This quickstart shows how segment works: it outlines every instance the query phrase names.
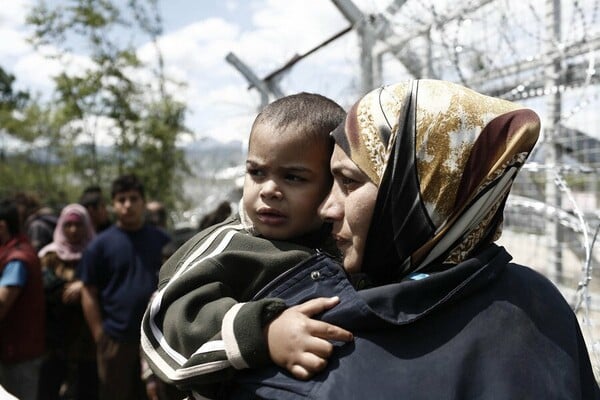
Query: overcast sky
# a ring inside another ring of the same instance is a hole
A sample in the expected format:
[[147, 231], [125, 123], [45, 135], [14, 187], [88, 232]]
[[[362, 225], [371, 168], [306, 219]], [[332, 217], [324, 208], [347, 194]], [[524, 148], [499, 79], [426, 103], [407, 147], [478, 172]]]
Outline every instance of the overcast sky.
[[[160, 41], [168, 76], [187, 84], [187, 88], [178, 90], [177, 94], [189, 105], [187, 124], [195, 133], [195, 139], [208, 136], [227, 141], [236, 139], [245, 141], [260, 100], [258, 92], [249, 89], [244, 77], [224, 59], [228, 52], [233, 52], [262, 77], [280, 67], [295, 54], [302, 54], [349, 25], [330, 0], [239, 0], [205, 1], [163, 0], [160, 4], [165, 32]], [[296, 64], [280, 84], [285, 94], [303, 91], [319, 92], [347, 106], [358, 97], [358, 53], [355, 34], [348, 34]], [[36, 0], [13, 0], [4, 2], [0, 8], [0, 65], [17, 77], [16, 87], [48, 94], [52, 86], [51, 76], [59, 72], [61, 67], [37, 53], [26, 41], [28, 33], [24, 20], [30, 6]], [[390, 1], [378, 0], [355, 0], [364, 11], [373, 11], [385, 7]], [[140, 43], [138, 51], [143, 60], [151, 60], [154, 54], [151, 44]], [[85, 64], [85, 54], [73, 54], [73, 68]]]

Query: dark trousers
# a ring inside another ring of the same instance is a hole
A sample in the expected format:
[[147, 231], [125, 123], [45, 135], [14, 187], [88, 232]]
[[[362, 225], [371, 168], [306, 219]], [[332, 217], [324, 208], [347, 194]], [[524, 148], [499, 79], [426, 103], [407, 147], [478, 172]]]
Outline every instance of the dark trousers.
[[104, 334], [97, 345], [97, 360], [99, 383], [99, 394], [100, 400], [146, 400], [145, 387], [141, 378], [140, 349], [139, 343], [126, 343], [117, 341]]
[[[65, 359], [54, 355], [50, 355], [44, 359], [41, 366], [38, 395], [39, 400], [98, 400], [98, 382], [96, 360], [84, 361], [74, 361], [70, 363]], [[60, 391], [63, 383], [66, 383], [66, 391], [61, 395]]]

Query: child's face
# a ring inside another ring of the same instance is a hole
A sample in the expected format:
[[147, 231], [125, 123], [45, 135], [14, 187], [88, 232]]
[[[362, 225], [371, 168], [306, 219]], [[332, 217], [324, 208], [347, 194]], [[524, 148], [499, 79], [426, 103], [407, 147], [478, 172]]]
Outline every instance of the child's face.
[[247, 159], [243, 198], [244, 207], [257, 232], [268, 239], [288, 240], [318, 229], [322, 223], [317, 211], [320, 204], [328, 193], [332, 184], [328, 166], [330, 154], [325, 141], [313, 141], [295, 133], [293, 127], [283, 132], [274, 132], [265, 124], [255, 127], [251, 137]]

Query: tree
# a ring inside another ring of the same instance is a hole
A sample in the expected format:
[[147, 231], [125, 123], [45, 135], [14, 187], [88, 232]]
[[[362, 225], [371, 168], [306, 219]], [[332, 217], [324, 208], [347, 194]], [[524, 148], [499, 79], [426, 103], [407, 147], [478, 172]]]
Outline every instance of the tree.
[[30, 99], [30, 94], [25, 91], [18, 91], [14, 89], [15, 76], [0, 67], [0, 196], [5, 197], [17, 188], [22, 188], [34, 182], [36, 174], [31, 174], [35, 168], [28, 168], [28, 158], [24, 152], [13, 152], [11, 147], [15, 147], [15, 143], [26, 144], [35, 138], [29, 124], [25, 123], [26, 115], [30, 113], [27, 109]]
[[0, 132], [16, 136], [24, 135], [22, 128], [22, 112], [28, 104], [30, 97], [30, 93], [23, 91], [15, 91], [13, 87], [15, 80], [15, 76], [9, 73], [0, 67]]
[[2, 68], [0, 66], [0, 111], [10, 111], [23, 108], [29, 99], [29, 93], [22, 91], [14, 91], [13, 86], [15, 80], [15, 76], [7, 72]]
[[[165, 88], [167, 82], [162, 65], [162, 57], [156, 40], [163, 31], [156, 0], [129, 0], [125, 6], [118, 7], [115, 0], [66, 0], [49, 4], [40, 0], [28, 17], [28, 23], [35, 29], [31, 41], [39, 49], [51, 47], [58, 50], [48, 56], [63, 61], [65, 70], [54, 78], [56, 86], [52, 101], [53, 111], [53, 123], [59, 135], [48, 138], [56, 155], [68, 168], [72, 181], [106, 185], [118, 175], [127, 172], [133, 172], [142, 177], [150, 197], [159, 199], [171, 207], [184, 200], [179, 186], [183, 175], [190, 172], [181, 151], [176, 146], [177, 138], [187, 132], [184, 122], [186, 106], [172, 97]], [[156, 46], [156, 67], [142, 63], [137, 54], [134, 45], [139, 34], [144, 35]], [[73, 54], [78, 49], [86, 49], [88, 61], [78, 69], [73, 70]], [[110, 148], [100, 137], [109, 137], [112, 143]]]

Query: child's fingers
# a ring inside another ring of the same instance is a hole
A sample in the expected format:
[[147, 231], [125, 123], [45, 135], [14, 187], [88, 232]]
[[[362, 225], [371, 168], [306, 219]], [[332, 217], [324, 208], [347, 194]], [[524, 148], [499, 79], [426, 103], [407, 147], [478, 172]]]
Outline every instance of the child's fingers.
[[322, 297], [309, 300], [303, 303], [293, 307], [298, 311], [310, 317], [311, 316], [321, 313], [333, 307], [339, 303], [339, 297], [335, 296], [330, 298]]
[[295, 377], [299, 379], [305, 380], [309, 379], [317, 373], [321, 371], [325, 368], [327, 364], [327, 360], [309, 352], [307, 352], [302, 354], [301, 360], [294, 364], [289, 371]]
[[295, 364], [297, 365], [293, 365], [289, 371], [295, 378], [302, 380], [308, 380], [312, 376], [303, 366], [299, 365]]
[[311, 320], [309, 328], [311, 335], [319, 338], [328, 340], [348, 342], [353, 340], [353, 334], [350, 332], [342, 328], [335, 325], [330, 324], [326, 322], [315, 320]]
[[326, 360], [330, 357], [333, 352], [333, 347], [332, 343], [327, 340], [316, 337], [312, 337], [309, 342], [308, 340], [304, 351], [320, 358]]

